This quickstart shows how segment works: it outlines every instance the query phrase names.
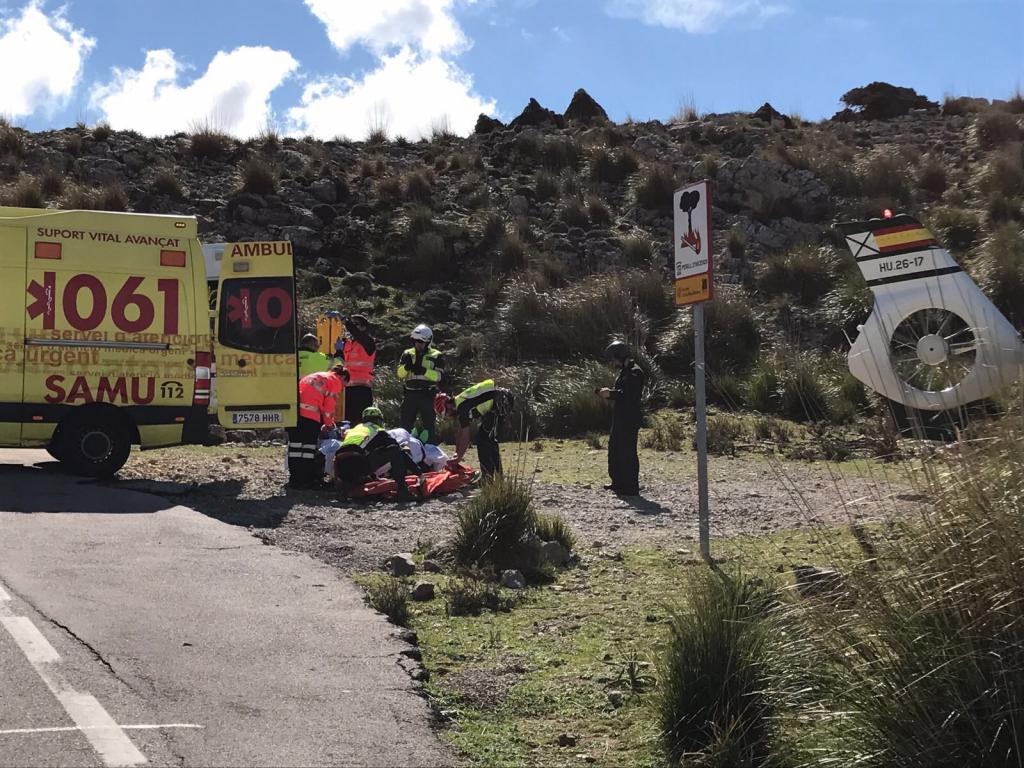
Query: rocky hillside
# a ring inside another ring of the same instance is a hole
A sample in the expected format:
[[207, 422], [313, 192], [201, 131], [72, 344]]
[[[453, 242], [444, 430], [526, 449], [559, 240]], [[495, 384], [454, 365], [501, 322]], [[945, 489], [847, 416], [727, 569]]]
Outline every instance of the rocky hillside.
[[[940, 106], [908, 90], [877, 83], [844, 95], [848, 109], [819, 124], [780, 114], [767, 104], [753, 114], [681, 114], [673, 121], [613, 124], [589, 94], [579, 90], [561, 115], [532, 101], [509, 126], [482, 116], [473, 135], [463, 138], [441, 132], [417, 143], [378, 131], [363, 141], [284, 138], [272, 133], [241, 143], [208, 128], [158, 139], [86, 125], [37, 134], [0, 126], [0, 175], [6, 204], [195, 214], [203, 241], [289, 238], [298, 256], [304, 322], [326, 307], [365, 312], [376, 322], [386, 358], [416, 321], [433, 323], [461, 378], [497, 369], [534, 400], [547, 400], [548, 413], [530, 414], [537, 427], [551, 432], [582, 431], [604, 414], [567, 396], [556, 414], [545, 392], [575, 392], [601, 374], [586, 365], [612, 334], [626, 334], [640, 346], [653, 375], [652, 405], [688, 402], [688, 318], [672, 309], [664, 271], [671, 245], [671, 191], [683, 182], [709, 177], [715, 181], [714, 225], [717, 281], [723, 288], [711, 311], [709, 363], [714, 393], [722, 405], [842, 421], [869, 407], [869, 401], [844, 376], [835, 354], [871, 304], [861, 281], [830, 229], [835, 220], [879, 215], [884, 208], [921, 215], [1018, 322], [1024, 321], [1024, 252], [1020, 234], [1024, 193], [1023, 100], [948, 99]], [[820, 388], [820, 405], [787, 403], [787, 388], [813, 386]]]

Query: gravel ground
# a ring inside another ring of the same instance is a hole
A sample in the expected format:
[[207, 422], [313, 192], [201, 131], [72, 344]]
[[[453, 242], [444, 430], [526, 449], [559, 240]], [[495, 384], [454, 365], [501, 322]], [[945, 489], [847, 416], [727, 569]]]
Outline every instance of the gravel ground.
[[[468, 490], [418, 504], [366, 503], [337, 500], [330, 491], [294, 491], [283, 488], [287, 474], [278, 451], [238, 445], [205, 452], [180, 449], [134, 454], [118, 480], [166, 496], [226, 523], [250, 527], [264, 542], [304, 552], [351, 573], [374, 570], [391, 554], [441, 544], [448, 536], [459, 508], [472, 491]], [[728, 476], [713, 478], [710, 485], [712, 536], [763, 535], [788, 529], [876, 520], [910, 511], [922, 498], [904, 481], [890, 481], [877, 466], [859, 473], [839, 472], [827, 466], [777, 461], [754, 456], [728, 459]], [[683, 547], [697, 538], [696, 482], [690, 474], [671, 481], [647, 480], [640, 498], [621, 498], [590, 485], [568, 485], [538, 481], [532, 486], [539, 509], [560, 514], [568, 521], [583, 547], [623, 548], [632, 546]]]

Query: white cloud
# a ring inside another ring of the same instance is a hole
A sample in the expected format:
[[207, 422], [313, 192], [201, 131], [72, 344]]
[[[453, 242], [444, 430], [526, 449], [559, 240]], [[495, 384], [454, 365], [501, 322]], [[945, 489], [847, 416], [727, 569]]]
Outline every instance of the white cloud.
[[438, 56], [420, 55], [407, 47], [394, 54], [382, 56], [378, 68], [359, 79], [337, 78], [317, 81], [305, 86], [301, 106], [291, 108], [287, 114], [289, 131], [327, 139], [339, 136], [363, 139], [371, 128], [382, 127], [392, 136], [403, 136], [414, 139], [430, 133], [433, 127], [443, 125], [449, 130], [462, 135], [470, 133], [479, 114], [494, 114], [496, 107], [494, 100], [486, 100], [473, 92], [471, 78], [452, 63]]
[[186, 86], [179, 83], [183, 68], [171, 50], [147, 51], [145, 64], [141, 70], [115, 68], [111, 82], [95, 86], [91, 94], [91, 105], [99, 111], [115, 130], [133, 129], [147, 135], [164, 135], [187, 130], [200, 123], [240, 137], [252, 137], [265, 127], [271, 114], [269, 101], [271, 93], [298, 67], [298, 62], [289, 53], [265, 47], [240, 47], [228, 52], [218, 52], [203, 75]]
[[737, 17], [743, 17], [759, 19], [780, 14], [786, 11], [785, 5], [757, 0], [607, 0], [606, 11], [613, 17], [638, 19], [646, 24], [684, 30], [690, 33], [712, 32], [725, 21]]
[[54, 112], [70, 97], [80, 78], [85, 57], [95, 44], [95, 40], [76, 29], [65, 19], [62, 8], [49, 15], [43, 13], [39, 1], [33, 0], [21, 12], [20, 16], [0, 21], [0, 72], [4, 73], [0, 81], [0, 112], [11, 117], [23, 117], [39, 111]]
[[[304, 0], [309, 9], [326, 27], [331, 44], [342, 53], [358, 42], [376, 52], [381, 53], [408, 46], [433, 54], [461, 51], [469, 45], [468, 41], [452, 13], [456, 0]], [[462, 0], [471, 3], [476, 0]]]
[[327, 138], [343, 135], [362, 139], [371, 128], [384, 127], [390, 135], [414, 138], [429, 134], [434, 126], [444, 125], [455, 133], [468, 134], [480, 113], [495, 114], [497, 104], [474, 93], [472, 77], [459, 68], [453, 59], [472, 45], [454, 16], [456, 5], [472, 5], [478, 0], [304, 0], [308, 8], [324, 24], [332, 45], [342, 54], [357, 44], [369, 50], [376, 58], [375, 69], [359, 77], [320, 78], [306, 85], [301, 105], [288, 110], [289, 131]]

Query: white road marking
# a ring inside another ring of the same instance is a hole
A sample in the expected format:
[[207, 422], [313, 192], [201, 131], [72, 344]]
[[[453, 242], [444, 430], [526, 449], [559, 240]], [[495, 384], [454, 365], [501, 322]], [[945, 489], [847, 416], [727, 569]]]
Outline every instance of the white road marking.
[[106, 765], [115, 768], [143, 765], [148, 762], [113, 719], [92, 695], [77, 691], [64, 680], [58, 667], [60, 656], [42, 634], [28, 618], [12, 615], [10, 595], [0, 585], [0, 623], [9, 633], [47, 687], [51, 691]]
[[[43, 733], [70, 732], [90, 730], [97, 730], [101, 726], [89, 726], [85, 727], [73, 726], [29, 728], [0, 730], [0, 736], [9, 735], [25, 735]], [[130, 724], [116, 726], [124, 730], [152, 730], [175, 729], [201, 729], [205, 727], [197, 724]]]

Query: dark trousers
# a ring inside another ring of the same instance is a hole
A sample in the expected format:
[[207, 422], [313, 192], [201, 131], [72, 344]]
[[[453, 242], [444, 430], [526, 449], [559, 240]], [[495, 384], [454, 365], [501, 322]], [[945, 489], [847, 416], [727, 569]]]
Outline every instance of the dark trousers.
[[336, 476], [349, 486], [359, 486], [375, 478], [377, 470], [390, 463], [389, 477], [404, 486], [406, 474], [422, 474], [421, 470], [409, 459], [407, 454], [397, 445], [391, 445], [368, 453], [362, 449], [357, 448], [343, 449], [337, 454], [335, 468]]
[[288, 458], [289, 484], [295, 486], [304, 486], [313, 484], [322, 479], [322, 454], [317, 451], [321, 426], [319, 422], [300, 416], [296, 427], [288, 428]]
[[418, 416], [422, 427], [429, 434], [424, 442], [436, 445], [435, 425], [436, 415], [433, 409], [433, 403], [436, 394], [436, 390], [406, 390], [400, 411], [400, 427], [412, 432]]
[[639, 427], [635, 426], [613, 423], [608, 444], [608, 472], [614, 489], [623, 493], [634, 494], [639, 493], [639, 459], [637, 449]]
[[486, 414], [476, 434], [476, 444], [480, 469], [484, 477], [502, 473], [500, 450], [497, 420], [493, 413]]
[[371, 387], [362, 385], [354, 385], [346, 387], [345, 392], [345, 419], [354, 425], [362, 422], [362, 413], [364, 409], [373, 405], [374, 401]]

